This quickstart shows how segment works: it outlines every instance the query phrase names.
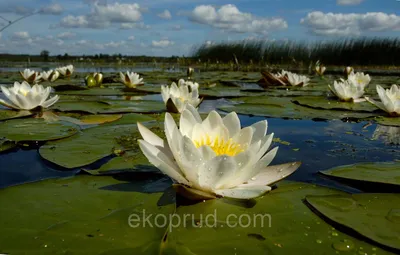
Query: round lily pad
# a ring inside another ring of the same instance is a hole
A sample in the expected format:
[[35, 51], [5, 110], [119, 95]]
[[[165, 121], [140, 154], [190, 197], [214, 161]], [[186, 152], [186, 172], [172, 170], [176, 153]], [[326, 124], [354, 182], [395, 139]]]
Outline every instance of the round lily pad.
[[327, 99], [326, 97], [300, 97], [293, 99], [293, 102], [303, 106], [311, 107], [311, 108], [331, 110], [341, 110], [360, 111], [373, 112], [377, 110], [377, 108], [370, 103], [368, 102], [353, 103], [351, 102], [342, 102], [338, 100]]
[[[175, 206], [171, 198], [166, 197], [155, 188], [149, 185], [149, 179], [137, 178], [127, 178], [120, 175], [118, 179], [108, 176], [98, 176], [80, 175], [72, 178], [49, 180], [10, 187], [1, 190], [0, 195], [0, 224], [7, 233], [0, 236], [0, 254], [61, 254], [155, 254], [155, 250], [159, 248], [168, 225], [162, 226], [160, 218], [168, 218], [174, 212]], [[155, 226], [154, 218], [157, 214], [160, 225]], [[153, 215], [148, 222], [144, 221], [149, 215]], [[167, 180], [163, 187], [170, 185]]]
[[31, 116], [34, 114], [28, 111], [24, 111], [6, 110], [0, 109], [0, 121], [11, 119], [21, 118]]
[[369, 190], [373, 190], [376, 192], [380, 192], [379, 188], [383, 185], [389, 185], [385, 190], [390, 191], [390, 190], [395, 191], [395, 190], [400, 191], [400, 162], [371, 162], [367, 163], [361, 163], [350, 165], [336, 167], [332, 169], [319, 172], [328, 177], [334, 178], [340, 181], [347, 182], [361, 182], [360, 187], [361, 188], [365, 187]]
[[307, 196], [306, 201], [316, 210], [324, 216], [333, 221], [354, 231], [363, 236], [380, 244], [396, 250], [400, 253], [400, 194], [381, 194], [377, 193], [371, 194], [363, 193], [365, 194], [346, 194], [326, 196]]
[[0, 134], [7, 139], [18, 142], [19, 141], [46, 141], [55, 140], [72, 136], [79, 131], [79, 127], [69, 122], [62, 121], [52, 122], [48, 122], [43, 119], [29, 118], [31, 119], [18, 119], [5, 121], [0, 123]]
[[302, 201], [306, 195], [316, 194], [323, 195], [343, 194], [342, 192], [310, 184], [281, 182], [277, 188], [264, 196], [253, 201], [242, 201], [223, 199], [210, 200], [192, 205], [182, 205], [177, 208], [176, 215], [169, 228], [173, 230], [168, 233], [165, 246], [165, 250], [175, 251], [175, 254], [291, 254], [335, 254], [345, 252], [350, 254], [367, 253], [386, 254], [390, 253], [335, 229], [312, 212]]

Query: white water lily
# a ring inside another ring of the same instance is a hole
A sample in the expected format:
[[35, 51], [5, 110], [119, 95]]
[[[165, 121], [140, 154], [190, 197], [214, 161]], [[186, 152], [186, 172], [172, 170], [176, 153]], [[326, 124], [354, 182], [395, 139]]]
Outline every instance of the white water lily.
[[74, 71], [74, 66], [72, 65], [66, 65], [68, 66], [59, 67], [56, 69], [62, 76], [66, 77], [70, 77]]
[[360, 100], [360, 99], [363, 95], [365, 93], [364, 88], [365, 87], [361, 85], [353, 82], [349, 80], [343, 80], [343, 79], [340, 81], [334, 81], [333, 88], [330, 84], [328, 86], [333, 93], [342, 101], [346, 101], [347, 102], [351, 101], [355, 102], [366, 101], [364, 100]]
[[284, 75], [288, 72], [284, 70], [280, 71], [282, 72], [274, 73], [266, 71], [261, 72], [261, 73], [263, 77], [258, 83], [263, 87], [270, 86], [284, 86], [288, 83], [286, 75]]
[[286, 72], [285, 75], [289, 84], [293, 86], [307, 86], [310, 80], [307, 76], [301, 75], [296, 74], [291, 72]]
[[8, 98], [10, 102], [6, 102], [0, 98], [0, 104], [13, 109], [22, 110], [31, 110], [40, 106], [44, 108], [48, 108], [59, 100], [59, 96], [57, 95], [47, 100], [49, 96], [51, 91], [51, 87], [44, 88], [42, 85], [35, 84], [32, 88], [27, 82], [18, 83], [20, 82], [15, 82], [13, 87], [7, 88], [1, 85], [1, 89], [4, 95]]
[[161, 88], [161, 93], [163, 100], [166, 105], [168, 112], [181, 113], [184, 109], [187, 104], [197, 107], [203, 100], [199, 98], [198, 83], [186, 82], [182, 79], [178, 81], [178, 86], [174, 81], [170, 87], [162, 85]]
[[34, 84], [39, 82], [42, 77], [41, 77], [40, 73], [37, 72], [33, 70], [27, 69], [25, 69], [22, 73], [20, 70], [20, 73], [23, 79], [27, 82], [31, 84]]
[[102, 84], [103, 80], [103, 74], [99, 72], [100, 73], [95, 72], [93, 75], [94, 78], [98, 86], [100, 86]]
[[264, 120], [256, 123], [251, 126], [241, 129], [240, 121], [236, 113], [232, 112], [222, 118], [216, 111], [211, 111], [203, 121], [194, 106], [188, 105], [181, 115], [178, 128], [172, 116], [166, 112], [164, 127], [167, 142], [163, 140], [138, 122], [138, 128], [144, 140], [139, 140], [140, 148], [149, 161], [179, 184], [173, 186], [183, 195], [192, 199], [210, 199], [218, 197], [227, 197], [243, 199], [251, 199], [262, 195], [271, 190], [271, 185], [291, 174], [300, 166], [300, 162], [289, 163], [277, 166], [268, 166], [276, 155], [278, 147], [267, 152], [273, 139], [273, 134], [266, 135], [268, 121]]
[[139, 74], [132, 72], [127, 71], [126, 74], [125, 74], [121, 72], [119, 73], [120, 75], [120, 79], [123, 84], [129, 88], [136, 88], [136, 86], [138, 86], [143, 85], [143, 81], [142, 83], [143, 78], [140, 78]]
[[386, 90], [379, 85], [376, 86], [376, 89], [380, 98], [381, 102], [376, 101], [368, 97], [365, 97], [368, 101], [375, 105], [379, 108], [387, 112], [391, 116], [395, 117], [396, 116], [400, 116], [400, 86], [393, 84], [390, 89], [386, 89]]
[[370, 76], [367, 74], [362, 73], [364, 72], [356, 72], [358, 73], [351, 72], [348, 76], [348, 78], [347, 79], [353, 83], [359, 85], [357, 86], [361, 86], [365, 88], [370, 82], [371, 80]]
[[195, 82], [190, 81], [186, 81], [183, 79], [179, 79], [178, 83], [178, 87], [182, 86], [183, 85], [184, 85], [191, 86], [189, 87], [193, 90], [194, 89], [199, 89], [199, 84]]
[[45, 72], [47, 71], [41, 72], [41, 76], [42, 80], [47, 81], [53, 82], [57, 80], [59, 78], [60, 74], [57, 70], [48, 70], [50, 71]]
[[319, 63], [318, 61], [315, 67], [315, 70], [318, 75], [323, 76], [324, 72], [326, 71], [326, 67], [320, 64]]
[[354, 73], [354, 71], [353, 67], [349, 66], [347, 66], [344, 71], [346, 77], [347, 77], [352, 73]]

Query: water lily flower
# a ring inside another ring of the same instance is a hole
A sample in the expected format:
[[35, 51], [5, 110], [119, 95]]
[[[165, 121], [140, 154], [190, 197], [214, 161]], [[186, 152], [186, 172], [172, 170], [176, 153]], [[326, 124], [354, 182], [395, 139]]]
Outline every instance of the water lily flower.
[[349, 102], [357, 102], [366, 101], [360, 99], [364, 93], [364, 86], [360, 84], [352, 82], [351, 80], [343, 80], [343, 79], [340, 81], [334, 81], [333, 88], [331, 85], [327, 85], [333, 93], [342, 101]]
[[189, 104], [181, 114], [178, 128], [171, 114], [166, 113], [164, 126], [167, 142], [163, 140], [144, 126], [138, 123], [138, 128], [143, 138], [138, 142], [143, 153], [151, 163], [176, 182], [174, 188], [185, 197], [196, 200], [209, 199], [220, 197], [227, 197], [241, 199], [251, 199], [262, 195], [271, 190], [271, 185], [291, 174], [300, 166], [300, 162], [289, 163], [277, 166], [268, 166], [276, 155], [278, 147], [268, 151], [274, 134], [266, 135], [268, 121], [264, 120], [256, 123], [251, 126], [241, 129], [240, 121], [236, 113], [232, 112], [222, 118], [216, 111], [211, 111], [203, 121], [196, 109]]
[[351, 72], [348, 76], [348, 78], [347, 79], [353, 83], [354, 83], [365, 88], [370, 82], [371, 80], [370, 76], [367, 74], [362, 73], [364, 72], [356, 72], [358, 73]]
[[53, 82], [59, 78], [60, 74], [57, 70], [48, 70], [50, 71], [45, 72], [47, 71], [41, 72], [41, 77], [43, 81], [48, 81]]
[[344, 70], [345, 76], [348, 77], [351, 73], [355, 72], [354, 71], [353, 67], [349, 66], [347, 66]]
[[326, 71], [326, 67], [319, 63], [321, 62], [317, 61], [315, 66], [315, 70], [318, 75], [323, 76], [324, 72]]
[[178, 81], [178, 86], [174, 81], [170, 87], [162, 85], [161, 88], [161, 92], [163, 100], [166, 105], [168, 111], [175, 113], [180, 113], [184, 110], [185, 106], [189, 104], [196, 107], [203, 101], [199, 98], [198, 83], [186, 82], [182, 79]]
[[194, 68], [190, 67], [188, 67], [187, 71], [187, 75], [188, 79], [191, 79], [194, 73]]
[[307, 86], [310, 80], [307, 76], [295, 74], [296, 73], [286, 72], [285, 75], [287, 78], [288, 83], [293, 86]]
[[56, 69], [62, 76], [66, 77], [70, 77], [74, 71], [74, 66], [72, 65], [68, 65], [66, 66], [60, 67]]
[[85, 77], [85, 84], [89, 87], [95, 87], [100, 86], [102, 85], [103, 75], [102, 73], [93, 73], [95, 74], [91, 74]]
[[20, 71], [21, 76], [22, 76], [25, 81], [31, 84], [38, 83], [42, 77], [41, 76], [39, 73], [33, 70], [27, 69], [26, 69], [22, 72]]
[[57, 95], [47, 100], [49, 96], [51, 91], [51, 87], [45, 88], [41, 85], [36, 84], [31, 87], [27, 82], [18, 83], [20, 82], [15, 82], [13, 87], [7, 88], [1, 85], [1, 89], [4, 95], [8, 98], [10, 102], [6, 102], [2, 99], [0, 99], [0, 104], [13, 109], [20, 110], [30, 110], [34, 109], [38, 107], [48, 108], [59, 100], [59, 96]]
[[186, 85], [190, 87], [190, 90], [197, 89], [199, 89], [199, 84], [195, 82], [190, 81], [186, 81], [183, 79], [179, 79], [178, 81], [178, 85], [179, 87], [183, 85]]
[[284, 86], [288, 83], [286, 75], [285, 75], [287, 71], [283, 70], [282, 71], [275, 74], [270, 72], [266, 71], [261, 72], [261, 73], [263, 77], [262, 79], [258, 81], [258, 85], [259, 83], [262, 87], [271, 86]]
[[379, 108], [387, 112], [391, 116], [395, 117], [396, 116], [400, 116], [400, 86], [393, 84], [390, 89], [386, 89], [386, 90], [379, 85], [376, 86], [376, 89], [380, 98], [381, 102], [376, 101], [371, 98], [367, 97], [365, 97], [366, 100], [375, 105]]
[[120, 74], [120, 79], [123, 84], [129, 88], [136, 88], [136, 86], [138, 86], [143, 85], [143, 81], [142, 83], [143, 78], [140, 78], [139, 74], [132, 72], [127, 71], [124, 75], [121, 71]]

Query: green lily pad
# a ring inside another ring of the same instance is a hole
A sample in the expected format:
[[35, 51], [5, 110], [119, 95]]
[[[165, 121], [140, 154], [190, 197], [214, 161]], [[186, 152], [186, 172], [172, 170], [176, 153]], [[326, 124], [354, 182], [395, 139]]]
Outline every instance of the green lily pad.
[[146, 101], [148, 100], [140, 101], [132, 101], [112, 100], [107, 101], [68, 101], [60, 102], [54, 105], [52, 109], [59, 111], [68, 112], [85, 112], [94, 114], [99, 113], [129, 113], [133, 112], [144, 113], [160, 112], [165, 110], [165, 107], [163, 103], [158, 101]]
[[4, 152], [12, 149], [17, 147], [17, 144], [13, 141], [8, 140], [3, 138], [0, 138], [0, 152]]
[[14, 120], [10, 120], [0, 123], [0, 134], [7, 139], [18, 142], [19, 141], [46, 141], [55, 140], [72, 136], [79, 131], [79, 127], [71, 123], [63, 121], [51, 122], [47, 122], [43, 119], [16, 119]]
[[[119, 155], [127, 151], [131, 152], [137, 157], [142, 157], [137, 141], [141, 136], [137, 129], [136, 122], [134, 122], [128, 125], [116, 125], [116, 123], [103, 124], [103, 125], [83, 130], [82, 132], [73, 137], [72, 137], [58, 141], [46, 143], [39, 150], [40, 155], [45, 159], [55, 164], [69, 169], [88, 165], [97, 161], [103, 158], [114, 154]], [[138, 121], [142, 121], [139, 116]]]
[[301, 183], [281, 182], [275, 190], [256, 200], [243, 202], [234, 200], [222, 199], [210, 200], [187, 206], [178, 206], [176, 213], [177, 217], [171, 222], [169, 231], [164, 248], [174, 254], [310, 254], [335, 254], [347, 251], [351, 254], [357, 254], [361, 251], [368, 254], [391, 254], [389, 253], [337, 230], [322, 220], [309, 209], [301, 200], [307, 195], [314, 194], [326, 195], [337, 194], [343, 194], [343, 192], [309, 184]]
[[99, 88], [95, 87], [97, 88], [88, 88], [90, 89], [85, 88], [85, 90], [77, 90], [63, 91], [56, 94], [63, 95], [71, 95], [90, 96], [114, 96], [131, 95], [135, 95], [139, 93], [133, 92], [123, 92], [122, 87], [120, 88]]
[[[171, 201], [164, 198], [161, 193], [142, 193], [147, 189], [145, 181], [135, 180], [120, 180], [107, 176], [97, 176], [82, 175], [72, 178], [49, 180], [5, 188], [0, 191], [0, 225], [7, 234], [0, 237], [0, 253], [5, 254], [145, 254], [151, 251], [159, 249], [167, 227], [155, 225], [154, 215], [160, 215], [159, 218], [168, 218], [174, 212], [175, 206]], [[149, 222], [154, 227], [150, 227], [144, 218], [153, 215]]]
[[373, 112], [377, 110], [377, 108], [370, 103], [368, 102], [353, 103], [351, 102], [341, 102], [337, 100], [328, 99], [325, 97], [298, 97], [300, 98], [293, 99], [293, 102], [303, 106], [305, 106], [317, 109], [336, 110], [362, 111]]
[[94, 124], [101, 124], [106, 123], [113, 122], [122, 118], [123, 115], [121, 114], [99, 114], [97, 115], [85, 115], [80, 118], [80, 122], [83, 124], [89, 125]]
[[378, 116], [380, 117], [376, 117], [373, 119], [374, 121], [375, 122], [382, 125], [391, 126], [395, 126], [400, 127], [400, 117], [390, 117]]
[[54, 90], [58, 93], [58, 92], [67, 91], [83, 91], [88, 89], [88, 88], [83, 86], [71, 84], [61, 84], [59, 85], [53, 86]]
[[388, 190], [397, 188], [400, 192], [400, 162], [371, 162], [369, 163], [361, 163], [350, 165], [336, 167], [332, 169], [325, 171], [321, 171], [320, 173], [328, 177], [330, 177], [346, 182], [363, 182], [365, 187], [373, 190], [379, 192], [379, 188], [377, 184], [385, 185], [383, 184], [389, 185], [387, 188]]
[[346, 227], [371, 240], [400, 252], [400, 194], [378, 194], [380, 193], [368, 194], [364, 194], [320, 196], [307, 196], [306, 201], [316, 210], [328, 219]]
[[34, 114], [28, 111], [22, 111], [6, 110], [0, 109], [0, 121], [11, 119], [21, 118], [31, 116]]

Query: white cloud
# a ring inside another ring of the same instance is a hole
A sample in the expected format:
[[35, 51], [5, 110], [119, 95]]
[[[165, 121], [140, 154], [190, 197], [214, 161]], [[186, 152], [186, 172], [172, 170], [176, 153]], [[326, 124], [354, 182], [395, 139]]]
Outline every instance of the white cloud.
[[146, 30], [150, 29], [152, 27], [149, 25], [147, 25], [142, 22], [138, 22], [140, 23], [123, 23], [120, 25], [120, 29], [132, 29], [134, 28]]
[[89, 24], [88, 19], [87, 21], [86, 16], [76, 16], [68, 15], [61, 20], [60, 25], [62, 27], [74, 28], [87, 27]]
[[71, 39], [77, 36], [75, 35], [77, 34], [70, 32], [64, 32], [59, 34], [58, 33], [57, 38], [62, 39]]
[[14, 32], [12, 36], [12, 39], [15, 40], [29, 40], [30, 38], [30, 36], [28, 32], [24, 31], [19, 31], [21, 32]]
[[152, 46], [156, 48], [165, 48], [171, 46], [175, 44], [174, 42], [167, 39], [163, 39], [158, 41], [153, 40], [152, 42]]
[[164, 19], [168, 20], [172, 18], [172, 16], [170, 12], [168, 11], [170, 10], [164, 10], [163, 12], [158, 14], [157, 16], [163, 19]]
[[273, 18], [269, 19], [256, 17], [249, 13], [240, 12], [236, 6], [231, 4], [227, 4], [222, 6], [218, 9], [211, 5], [202, 5], [195, 7], [190, 16], [190, 20], [197, 23], [209, 25], [213, 27], [229, 31], [240, 33], [256, 33], [265, 34], [270, 31], [275, 30], [279, 30], [284, 29], [288, 27], [287, 23], [284, 19], [280, 18]]
[[117, 2], [113, 4], [100, 4], [96, 1], [92, 6], [91, 12], [87, 15], [75, 16], [69, 15], [63, 18], [59, 24], [59, 26], [67, 28], [106, 28], [113, 24], [126, 24], [123, 26], [131, 26], [142, 19], [142, 10], [138, 4], [121, 4]]
[[135, 36], [130, 36], [129, 35], [128, 40], [131, 41], [135, 40]]
[[362, 3], [364, 1], [362, 0], [338, 0], [336, 1], [337, 5], [358, 5]]
[[183, 26], [181, 25], [174, 25], [172, 28], [172, 30], [179, 31], [183, 29]]
[[309, 30], [312, 33], [316, 35], [341, 36], [354, 35], [359, 35], [366, 32], [377, 31], [400, 31], [400, 16], [379, 12], [372, 12], [363, 14], [351, 13], [346, 14], [340, 13], [325, 13], [317, 11], [309, 13], [305, 18], [301, 19], [301, 24], [305, 25]]
[[60, 4], [54, 3], [52, 4], [51, 4], [42, 8], [41, 8], [39, 13], [44, 14], [56, 15], [60, 15], [64, 10], [62, 6]]

